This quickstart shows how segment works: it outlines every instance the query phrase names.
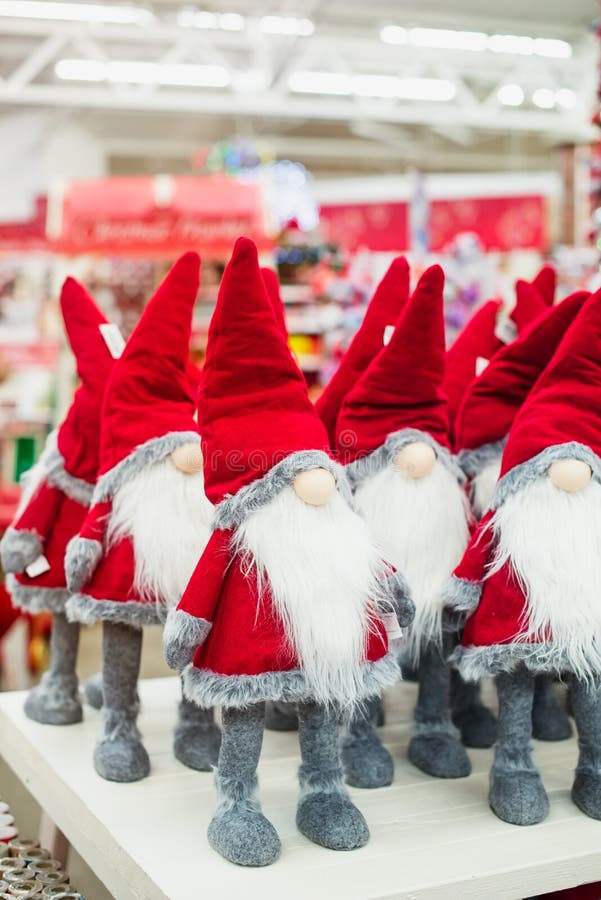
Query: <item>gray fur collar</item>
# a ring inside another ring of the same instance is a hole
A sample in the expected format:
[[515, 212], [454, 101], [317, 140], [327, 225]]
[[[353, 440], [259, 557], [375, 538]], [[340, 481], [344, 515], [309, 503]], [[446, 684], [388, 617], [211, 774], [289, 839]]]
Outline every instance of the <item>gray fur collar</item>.
[[[301, 670], [296, 670], [281, 672], [270, 672], [257, 675], [221, 675], [205, 669], [199, 669], [190, 663], [183, 672], [183, 685], [185, 697], [199, 706], [207, 708], [216, 705], [220, 705], [230, 708], [244, 708], [267, 700], [274, 701], [301, 702], [311, 701], [312, 697]], [[392, 685], [400, 680], [400, 671], [396, 658], [390, 653], [376, 662], [365, 663], [363, 670], [363, 686], [362, 699], [379, 695], [383, 689]]]
[[536, 456], [516, 466], [508, 472], [498, 481], [492, 503], [490, 508], [495, 509], [500, 507], [508, 497], [541, 475], [545, 473], [552, 463], [558, 460], [569, 458], [574, 458], [585, 462], [590, 466], [595, 480], [601, 483], [601, 461], [589, 447], [578, 442], [573, 441], [548, 447]]
[[467, 647], [457, 646], [450, 658], [450, 663], [456, 667], [466, 681], [479, 681], [482, 677], [495, 676], [501, 673], [513, 671], [519, 667], [524, 666], [534, 674], [547, 673], [560, 677], [570, 672], [569, 665], [561, 650], [552, 643], [535, 643], [516, 642], [512, 643], [477, 647]]
[[465, 477], [455, 458], [447, 449], [443, 447], [428, 433], [412, 428], [406, 428], [388, 435], [384, 443], [371, 453], [357, 459], [346, 466], [346, 470], [352, 487], [354, 488], [364, 479], [375, 474], [389, 464], [397, 453], [406, 445], [418, 441], [427, 443], [433, 448], [437, 457], [442, 463], [457, 479], [460, 484], [464, 483]]
[[227, 496], [215, 508], [213, 523], [214, 529], [225, 529], [238, 527], [249, 514], [268, 503], [282, 490], [291, 484], [298, 473], [311, 468], [325, 468], [335, 476], [338, 488], [352, 506], [351, 494], [344, 469], [323, 451], [307, 450], [292, 453], [272, 467], [264, 476], [239, 490], [236, 494]]
[[146, 604], [134, 601], [121, 602], [104, 599], [96, 599], [86, 594], [78, 593], [70, 597], [66, 604], [66, 611], [69, 621], [76, 622], [86, 625], [92, 625], [100, 621], [125, 624], [140, 628], [146, 625], [161, 624], [166, 616], [166, 611], [154, 604]]
[[68, 589], [57, 587], [53, 588], [49, 587], [26, 586], [19, 583], [13, 575], [6, 575], [6, 586], [14, 606], [31, 613], [47, 612], [54, 613], [63, 613], [70, 595]]
[[459, 464], [466, 475], [471, 478], [477, 476], [488, 464], [501, 458], [507, 441], [507, 435], [502, 439], [497, 441], [484, 444], [474, 449], [464, 449], [459, 452], [457, 458]]
[[65, 495], [84, 506], [89, 506], [92, 500], [94, 485], [73, 476], [66, 470], [64, 458], [56, 446], [52, 446], [44, 456], [44, 466], [48, 483], [52, 486], [60, 489]]
[[171, 432], [157, 438], [153, 438], [138, 446], [124, 459], [100, 477], [93, 494], [93, 503], [98, 503], [112, 498], [124, 482], [147, 466], [165, 458], [179, 446], [186, 443], [200, 443], [200, 433], [193, 431], [184, 431], [182, 432]]

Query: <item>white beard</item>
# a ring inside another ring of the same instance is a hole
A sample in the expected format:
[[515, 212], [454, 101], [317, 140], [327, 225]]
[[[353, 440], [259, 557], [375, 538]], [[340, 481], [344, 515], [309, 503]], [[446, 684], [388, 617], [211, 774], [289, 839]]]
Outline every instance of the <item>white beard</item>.
[[407, 579], [416, 608], [415, 618], [408, 635], [408, 655], [413, 663], [418, 663], [421, 647], [429, 643], [442, 641], [441, 621], [442, 613], [441, 590], [462, 557], [469, 538], [469, 508], [465, 494], [455, 477], [440, 461], [436, 461], [432, 473], [421, 479], [411, 479], [389, 465], [361, 482], [356, 490], [355, 499], [357, 508], [364, 516], [386, 560], [393, 564]]
[[497, 544], [494, 561], [489, 575], [509, 563], [526, 597], [526, 609], [520, 633], [514, 637], [516, 641], [551, 642], [550, 663], [561, 654], [566, 662], [565, 667], [584, 680], [601, 673], [601, 485], [593, 481], [584, 490], [570, 494], [555, 487], [547, 476], [542, 476], [509, 497], [495, 513], [493, 523]]
[[366, 525], [337, 492], [324, 507], [313, 507], [299, 500], [291, 487], [287, 487], [266, 505], [249, 515], [237, 530], [235, 546], [242, 556], [243, 570], [249, 575], [254, 571], [258, 580], [260, 594], [268, 581], [275, 610], [282, 622], [286, 637], [298, 660], [313, 698], [323, 704], [336, 703], [350, 709], [360, 700], [368, 634], [373, 631], [376, 607], [381, 600], [384, 564], [369, 535]]
[[471, 497], [474, 514], [479, 520], [491, 505], [495, 491], [500, 472], [501, 464], [501, 455], [488, 462], [471, 481]]
[[143, 599], [171, 608], [177, 605], [210, 536], [213, 507], [205, 495], [203, 473], [185, 474], [179, 471], [168, 458], [145, 467], [128, 480], [115, 494], [107, 532], [109, 545], [127, 536], [133, 540], [135, 564], [134, 588]]

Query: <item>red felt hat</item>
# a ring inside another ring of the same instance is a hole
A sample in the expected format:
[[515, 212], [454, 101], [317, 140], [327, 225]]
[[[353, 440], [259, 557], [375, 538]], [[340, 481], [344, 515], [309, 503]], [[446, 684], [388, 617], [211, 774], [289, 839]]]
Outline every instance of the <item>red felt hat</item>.
[[588, 292], [581, 291], [574, 294], [555, 307], [549, 309], [526, 329], [517, 339], [497, 352], [483, 373], [472, 382], [465, 396], [456, 421], [456, 449], [461, 452], [462, 465], [468, 463], [468, 474], [476, 474], [475, 470], [469, 471], [470, 464], [477, 462], [473, 451], [503, 441], [509, 432], [515, 417], [536, 381], [551, 358], [567, 330], [589, 296]]
[[423, 273], [409, 302], [400, 315], [389, 343], [378, 354], [345, 399], [336, 427], [337, 449], [343, 462], [348, 463], [366, 456], [382, 446], [390, 435], [406, 429], [416, 430], [430, 436], [439, 446], [449, 449], [447, 400], [441, 388], [445, 362], [445, 341], [443, 307], [444, 273], [436, 264]]
[[276, 273], [273, 269], [263, 266], [260, 270], [273, 310], [278, 326], [287, 341], [288, 333], [285, 317], [285, 310], [283, 302], [281, 298], [279, 281]]
[[65, 282], [61, 292], [60, 301], [67, 337], [76, 360], [77, 372], [81, 381], [65, 418], [58, 431], [57, 440], [58, 449], [63, 458], [65, 470], [72, 476], [92, 484], [96, 481], [99, 464], [99, 446], [101, 410], [106, 384], [115, 363], [100, 330], [100, 326], [108, 324], [107, 320], [83, 286], [70, 276]]
[[[574, 456], [588, 460], [601, 456], [601, 419], [599, 415], [601, 404], [601, 290], [586, 300], [564, 336], [550, 362], [536, 383], [515, 419], [503, 455], [499, 488], [503, 486], [503, 476], [507, 476], [503, 490], [498, 493], [499, 498], [517, 482], [517, 474], [512, 471], [524, 463], [530, 464], [521, 470], [527, 478], [538, 473], [541, 466], [547, 467], [552, 460], [546, 451], [552, 449], [553, 457]], [[570, 445], [562, 449], [557, 445]]]
[[521, 279], [516, 282], [515, 288], [516, 294], [516, 302], [514, 307], [510, 314], [510, 318], [516, 326], [518, 334], [521, 334], [526, 327], [543, 313], [545, 312], [548, 307], [541, 295], [534, 285]]
[[379, 284], [371, 300], [362, 323], [340, 363], [339, 367], [321, 395], [316, 401], [315, 408], [327, 430], [332, 446], [335, 446], [336, 422], [345, 397], [382, 347], [386, 327], [391, 326], [396, 322], [402, 309], [409, 297], [409, 282], [410, 276], [408, 263], [404, 257], [397, 257], [393, 261]]
[[540, 270], [532, 282], [533, 286], [538, 292], [547, 306], [553, 306], [555, 301], [555, 296], [557, 281], [557, 273], [553, 267], [549, 265], [544, 265]]
[[328, 440], [325, 430], [309, 400], [305, 380], [292, 356], [276, 321], [259, 267], [256, 246], [249, 238], [239, 238], [224, 273], [215, 310], [209, 328], [207, 350], [199, 403], [199, 420], [203, 449], [206, 495], [214, 504], [261, 478], [291, 454], [307, 450], [328, 451]]
[[[115, 366], [108, 384], [104, 403], [101, 436], [101, 476], [135, 453], [141, 464], [154, 461], [168, 454], [179, 444], [198, 438], [198, 428], [194, 420], [195, 404], [192, 387], [187, 373], [193, 309], [199, 289], [200, 257], [192, 252], [183, 255], [173, 266], [147, 305], [118, 362]], [[102, 494], [107, 494], [108, 481], [105, 477]]]

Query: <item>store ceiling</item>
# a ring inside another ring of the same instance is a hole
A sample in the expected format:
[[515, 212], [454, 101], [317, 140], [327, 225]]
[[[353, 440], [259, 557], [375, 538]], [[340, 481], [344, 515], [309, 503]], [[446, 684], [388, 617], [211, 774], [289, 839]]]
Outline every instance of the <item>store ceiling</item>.
[[[589, 123], [595, 88], [596, 46], [591, 26], [598, 9], [594, 0], [507, 0], [502, 4], [472, 0], [378, 0], [372, 4], [361, 0], [220, 0], [192, 6], [213, 16], [195, 28], [180, 16], [191, 4], [170, 0], [139, 6], [155, 15], [140, 25], [110, 25], [5, 16], [0, 4], [0, 118], [24, 109], [46, 112], [48, 130], [76, 126], [100, 144], [113, 172], [187, 171], [199, 146], [234, 137], [251, 137], [278, 157], [298, 159], [320, 175], [402, 171], [409, 165], [440, 171], [550, 168], [552, 148], [565, 142], [588, 140], [593, 133]], [[287, 20], [309, 20], [312, 34], [291, 35], [265, 30], [264, 15]], [[458, 30], [479, 33], [468, 41], [483, 44], [477, 49], [452, 49]], [[193, 79], [189, 85], [139, 83], [156, 79], [156, 62], [167, 81]], [[507, 45], [507, 36], [539, 39], [528, 47]], [[450, 38], [428, 32], [413, 32], [411, 28], [456, 30]], [[393, 26], [394, 44], [380, 39], [384, 26]], [[234, 30], [220, 16], [237, 13]], [[11, 5], [15, 10], [36, 5], [21, 1]], [[564, 41], [566, 45], [542, 44], [540, 39]], [[138, 8], [134, 0], [121, 6]]]

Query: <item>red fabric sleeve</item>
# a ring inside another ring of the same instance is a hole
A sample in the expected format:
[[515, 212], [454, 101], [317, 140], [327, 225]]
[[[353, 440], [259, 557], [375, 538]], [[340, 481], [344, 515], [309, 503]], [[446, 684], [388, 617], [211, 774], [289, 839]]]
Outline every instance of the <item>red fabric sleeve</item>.
[[106, 526], [107, 521], [111, 511], [112, 505], [110, 500], [106, 500], [95, 504], [90, 508], [81, 528], [78, 537], [103, 543]]
[[481, 584], [484, 579], [485, 570], [490, 558], [494, 534], [491, 526], [491, 522], [494, 514], [494, 510], [489, 510], [481, 520], [474, 532], [462, 559], [453, 574], [454, 577], [476, 584]]
[[214, 531], [197, 565], [179, 603], [177, 608], [197, 618], [212, 622], [214, 618], [214, 613], [220, 597], [222, 586], [227, 568], [231, 560], [231, 551], [230, 546], [233, 533], [232, 529], [219, 529]]
[[48, 538], [51, 530], [58, 515], [64, 496], [63, 492], [58, 488], [49, 485], [44, 479], [38, 486], [24, 509], [17, 517], [12, 527], [18, 531], [29, 531], [38, 535], [44, 544]]

